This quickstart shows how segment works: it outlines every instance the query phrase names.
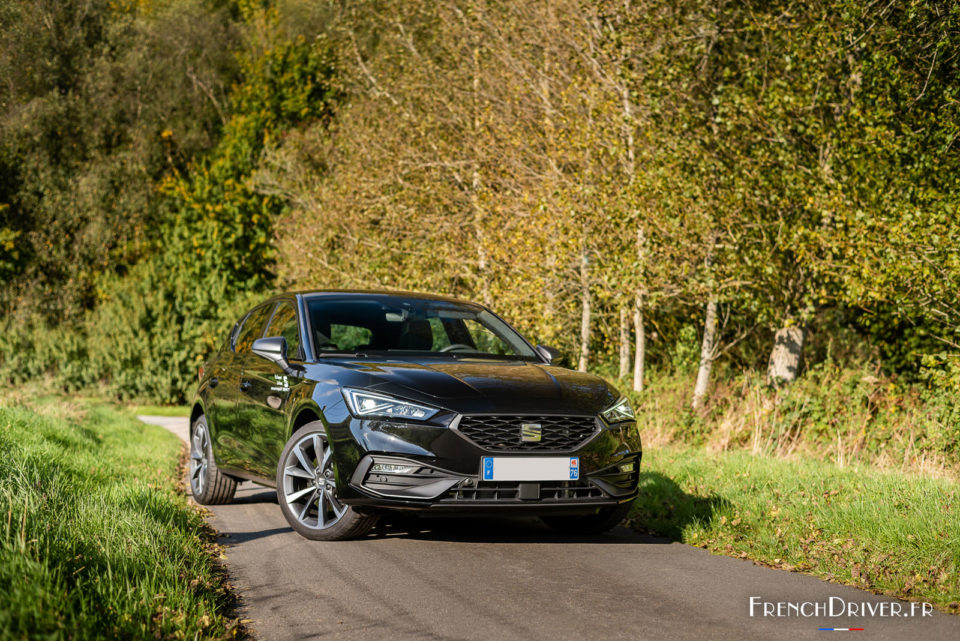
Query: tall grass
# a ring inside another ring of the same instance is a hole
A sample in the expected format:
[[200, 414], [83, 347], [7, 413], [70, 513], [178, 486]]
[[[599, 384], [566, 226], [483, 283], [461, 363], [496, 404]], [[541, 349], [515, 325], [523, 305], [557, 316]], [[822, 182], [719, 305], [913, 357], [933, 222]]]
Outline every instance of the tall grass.
[[223, 577], [211, 555], [211, 538], [200, 514], [186, 504], [177, 473], [180, 446], [176, 438], [158, 428], [137, 423], [131, 416], [103, 405], [89, 404], [84, 407], [52, 405], [43, 413], [21, 407], [0, 406], [0, 639], [86, 639], [109, 638], [151, 639], [218, 638], [234, 635], [237, 627], [226, 618], [231, 603]]
[[917, 383], [904, 383], [884, 376], [868, 364], [840, 366], [829, 359], [810, 368], [793, 384], [777, 391], [769, 388], [761, 371], [718, 372], [705, 408], [698, 413], [689, 409], [693, 378], [685, 372], [652, 372], [647, 389], [639, 395], [630, 393], [638, 414], [638, 422], [646, 442], [652, 445], [675, 443], [706, 446], [712, 452], [741, 450], [788, 459], [796, 454], [827, 460], [840, 466], [859, 463], [881, 467], [956, 477], [960, 469], [960, 413], [954, 392]]

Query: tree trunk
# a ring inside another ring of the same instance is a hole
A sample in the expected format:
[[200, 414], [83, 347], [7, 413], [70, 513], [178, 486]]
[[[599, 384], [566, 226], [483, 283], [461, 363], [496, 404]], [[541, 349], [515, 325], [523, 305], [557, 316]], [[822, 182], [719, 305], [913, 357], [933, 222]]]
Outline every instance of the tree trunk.
[[715, 298], [710, 298], [707, 307], [699, 368], [693, 395], [692, 406], [695, 410], [701, 408], [707, 392], [714, 355], [717, 325], [717, 308], [718, 304]]
[[[645, 333], [643, 311], [644, 296], [645, 290], [644, 275], [646, 240], [644, 228], [638, 225], [637, 232], [637, 260], [640, 272], [638, 276], [640, 281], [637, 286], [635, 295], [634, 318], [633, 317], [636, 337], [636, 345], [634, 359], [633, 390], [639, 392], [643, 390], [644, 384], [645, 349]], [[632, 135], [630, 139], [629, 155], [632, 168], [633, 162]], [[629, 103], [625, 96], [625, 111], [629, 114]]]
[[634, 309], [634, 322], [636, 338], [635, 351], [633, 381], [633, 390], [637, 392], [642, 392], [644, 387], [645, 342], [645, 335], [643, 311], [643, 301], [642, 294], [638, 291]]
[[[480, 192], [482, 184], [479, 159], [475, 157], [471, 174], [471, 194], [470, 198], [474, 216], [473, 223], [476, 247], [476, 262], [481, 302], [486, 306], [490, 307], [492, 303], [489, 285], [488, 260], [486, 242], [485, 217], [482, 205], [480, 201]], [[472, 117], [472, 127], [475, 140], [479, 140], [480, 123], [480, 107], [479, 103], [480, 81], [480, 47], [476, 44], [473, 48], [473, 71], [472, 86], [473, 94]]]
[[590, 347], [591, 299], [589, 285], [589, 264], [588, 253], [585, 248], [581, 254], [580, 269], [581, 302], [582, 306], [580, 340], [581, 340], [578, 370], [585, 372], [587, 369]]
[[[557, 311], [557, 240], [556, 222], [551, 218], [545, 233], [547, 240], [544, 263], [544, 285], [545, 293], [544, 314], [547, 325], [544, 339], [551, 345], [562, 331], [556, 319]], [[558, 182], [559, 171], [555, 159], [555, 129], [552, 117], [553, 112], [550, 86], [551, 70], [550, 47], [543, 47], [543, 65], [540, 83], [541, 98], [543, 111], [543, 127], [545, 142], [545, 152], [550, 171], [548, 175], [552, 192]], [[551, 5], [547, 4], [548, 24], [552, 25], [554, 16]]]
[[552, 346], [557, 337], [561, 332], [558, 327], [560, 323], [557, 318], [558, 313], [557, 302], [557, 291], [558, 285], [555, 278], [556, 270], [556, 249], [554, 240], [549, 240], [544, 263], [545, 268], [544, 283], [544, 318], [545, 324], [543, 340]]
[[630, 335], [629, 330], [628, 309], [623, 305], [620, 309], [620, 338], [619, 361], [619, 378], [624, 379], [628, 376], [630, 367]]
[[796, 379], [802, 364], [802, 358], [805, 339], [805, 332], [802, 327], [795, 325], [781, 328], [776, 331], [774, 345], [770, 355], [767, 374], [767, 381], [771, 386], [778, 387], [791, 383]]

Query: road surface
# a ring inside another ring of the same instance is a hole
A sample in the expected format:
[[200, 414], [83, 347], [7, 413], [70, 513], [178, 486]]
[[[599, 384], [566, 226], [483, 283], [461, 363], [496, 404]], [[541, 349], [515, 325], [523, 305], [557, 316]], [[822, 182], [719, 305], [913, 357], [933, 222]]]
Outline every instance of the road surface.
[[[908, 611], [911, 605], [803, 575], [756, 566], [748, 561], [712, 555], [705, 550], [619, 529], [603, 537], [561, 537], [530, 520], [435, 520], [391, 523], [366, 539], [346, 542], [310, 542], [290, 530], [282, 516], [273, 490], [245, 482], [232, 505], [212, 507], [211, 523], [222, 535], [229, 569], [241, 591], [244, 617], [252, 620], [253, 633], [263, 641], [299, 639], [376, 640], [430, 639], [499, 641], [504, 639], [585, 640], [629, 640], [823, 639], [821, 628], [863, 628], [864, 639], [960, 640], [960, 617], [938, 613], [913, 617], [798, 617], [763, 617], [761, 604], [750, 617], [750, 598], [759, 597], [762, 602], [823, 603], [877, 603], [892, 602]], [[144, 421], [161, 425], [186, 437], [187, 418], [142, 417]]]

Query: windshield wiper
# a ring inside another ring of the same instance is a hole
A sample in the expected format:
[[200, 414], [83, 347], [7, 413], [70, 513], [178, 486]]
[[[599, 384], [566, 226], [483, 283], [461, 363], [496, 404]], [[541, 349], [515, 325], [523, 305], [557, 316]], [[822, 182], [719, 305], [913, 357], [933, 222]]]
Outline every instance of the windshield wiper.
[[364, 352], [335, 351], [334, 351], [328, 351], [324, 352], [320, 352], [317, 357], [336, 357], [340, 358], [344, 357], [367, 358], [368, 354]]

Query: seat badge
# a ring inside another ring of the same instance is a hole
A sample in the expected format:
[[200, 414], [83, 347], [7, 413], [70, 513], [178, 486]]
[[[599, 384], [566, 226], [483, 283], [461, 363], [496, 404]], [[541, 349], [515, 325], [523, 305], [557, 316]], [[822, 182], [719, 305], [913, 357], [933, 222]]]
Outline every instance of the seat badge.
[[521, 423], [521, 442], [532, 443], [540, 442], [542, 437], [542, 426], [538, 423]]

